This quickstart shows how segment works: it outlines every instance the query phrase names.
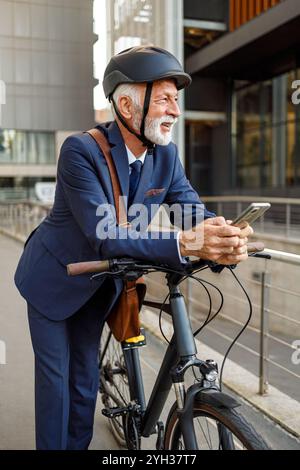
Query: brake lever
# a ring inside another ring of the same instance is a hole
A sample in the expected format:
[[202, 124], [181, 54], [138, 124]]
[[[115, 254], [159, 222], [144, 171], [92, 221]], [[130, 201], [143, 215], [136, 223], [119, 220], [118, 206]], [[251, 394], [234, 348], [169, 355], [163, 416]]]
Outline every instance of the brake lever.
[[96, 280], [102, 276], [109, 276], [115, 278], [122, 278], [127, 281], [134, 281], [136, 280], [144, 274], [145, 274], [145, 271], [140, 269], [141, 270], [133, 270], [132, 268], [128, 267], [128, 269], [125, 268], [118, 271], [107, 271], [100, 273], [95, 274], [89, 278], [91, 281]]
[[248, 256], [266, 259], [272, 259], [272, 256], [270, 254], [258, 253], [251, 253], [253, 254], [249, 254]]
[[229, 265], [225, 265], [219, 264], [211, 261], [207, 261], [209, 262], [207, 263], [212, 272], [220, 274], [225, 268], [231, 269], [231, 270], [236, 268], [237, 265], [235, 264]]
[[117, 276], [121, 274], [124, 274], [124, 270], [118, 270], [120, 271], [113, 272], [109, 271], [105, 271], [100, 273], [95, 274], [92, 276], [90, 278], [91, 281], [96, 280], [101, 277], [104, 276], [109, 276], [113, 277]]

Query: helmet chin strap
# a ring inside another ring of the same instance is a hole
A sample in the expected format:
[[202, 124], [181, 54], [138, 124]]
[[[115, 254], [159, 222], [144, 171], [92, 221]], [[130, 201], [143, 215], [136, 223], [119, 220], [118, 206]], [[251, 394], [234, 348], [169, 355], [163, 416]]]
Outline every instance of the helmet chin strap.
[[146, 119], [149, 109], [151, 96], [153, 85], [153, 83], [147, 83], [146, 93], [145, 96], [143, 108], [143, 113], [140, 131], [140, 135], [133, 129], [129, 126], [119, 111], [117, 107], [113, 98], [111, 97], [112, 103], [117, 116], [120, 121], [125, 128], [142, 142], [144, 146], [150, 149], [154, 149], [155, 144], [146, 138], [145, 133], [145, 123]]

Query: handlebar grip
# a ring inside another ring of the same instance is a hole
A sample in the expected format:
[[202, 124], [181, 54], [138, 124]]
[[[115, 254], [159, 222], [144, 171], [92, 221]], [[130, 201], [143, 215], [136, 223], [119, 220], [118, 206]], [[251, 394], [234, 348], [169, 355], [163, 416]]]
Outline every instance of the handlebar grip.
[[247, 244], [247, 249], [248, 253], [254, 253], [264, 251], [265, 247], [264, 243], [262, 242], [256, 241], [258, 242], [252, 242]]
[[88, 273], [94, 273], [98, 272], [98, 273], [111, 270], [110, 269], [110, 264], [108, 260], [104, 260], [106, 261], [96, 261], [82, 262], [70, 264], [67, 265], [67, 269], [68, 275], [73, 276]]

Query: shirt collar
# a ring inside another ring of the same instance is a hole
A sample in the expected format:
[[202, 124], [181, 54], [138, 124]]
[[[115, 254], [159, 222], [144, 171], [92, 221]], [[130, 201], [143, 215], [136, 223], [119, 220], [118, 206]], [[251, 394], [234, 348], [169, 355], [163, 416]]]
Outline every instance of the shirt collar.
[[[128, 161], [129, 165], [137, 160], [137, 158], [134, 155], [126, 145], [125, 145], [127, 153], [128, 159]], [[147, 150], [145, 150], [143, 154], [138, 158], [138, 160], [142, 162], [143, 165], [147, 152]]]

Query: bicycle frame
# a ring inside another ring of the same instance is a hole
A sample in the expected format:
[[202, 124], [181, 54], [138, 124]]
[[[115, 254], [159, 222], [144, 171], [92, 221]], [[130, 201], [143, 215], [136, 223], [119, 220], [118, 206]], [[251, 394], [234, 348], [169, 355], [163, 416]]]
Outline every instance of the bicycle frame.
[[[209, 392], [209, 401], [217, 406], [224, 406], [230, 408], [239, 406], [238, 402], [220, 391], [214, 382], [208, 382], [205, 378], [205, 373], [214, 369], [196, 357], [197, 350], [184, 298], [178, 285], [182, 277], [172, 274], [167, 275], [170, 295], [170, 308], [174, 329], [174, 333], [164, 357], [147, 406], [145, 400], [142, 376], [139, 361], [139, 353], [138, 348], [127, 349], [123, 347], [123, 352], [127, 368], [131, 399], [140, 405], [141, 419], [141, 436], [148, 437], [155, 432], [155, 429], [171, 388], [174, 384], [178, 410], [178, 417], [186, 449], [198, 449], [193, 424], [193, 405], [195, 396], [201, 394], [202, 401], [207, 401]], [[185, 390], [184, 375], [188, 368], [194, 366], [199, 367], [203, 380]]]
[[[94, 274], [91, 279], [96, 279], [101, 276], [110, 274], [127, 280], [136, 280], [144, 274], [155, 271], [167, 272], [167, 277], [170, 301], [167, 309], [161, 308], [171, 315], [174, 329], [174, 333], [164, 357], [148, 403], [146, 404], [138, 350], [139, 346], [146, 344], [142, 340], [136, 344], [128, 340], [122, 343], [123, 353], [126, 369], [123, 363], [119, 363], [118, 370], [110, 372], [118, 374], [122, 373], [127, 376], [131, 402], [126, 401], [125, 406], [109, 407], [102, 410], [103, 414], [109, 418], [122, 416], [123, 424], [127, 428], [124, 435], [127, 443], [128, 429], [134, 436], [133, 446], [139, 446], [139, 436], [148, 437], [157, 431], [157, 449], [163, 449], [164, 442], [163, 423], [158, 421], [168, 396], [170, 390], [173, 384], [176, 397], [176, 407], [172, 406], [170, 417], [173, 421], [171, 428], [180, 424], [177, 429], [181, 433], [186, 449], [197, 450], [197, 441], [193, 424], [194, 420], [195, 410], [203, 408], [205, 413], [215, 414], [217, 408], [230, 409], [241, 405], [236, 400], [220, 391], [217, 380], [218, 375], [216, 363], [212, 360], [203, 361], [197, 358], [197, 351], [194, 337], [188, 315], [184, 298], [179, 288], [180, 282], [185, 278], [200, 270], [206, 265], [214, 272], [221, 272], [225, 266], [209, 261], [189, 261], [181, 271], [176, 271], [164, 265], [160, 266], [151, 263], [147, 264], [128, 258], [116, 259], [96, 262], [78, 263], [68, 265], [68, 272], [71, 276], [89, 272]], [[227, 430], [227, 424], [219, 413], [219, 420], [217, 424], [219, 437], [219, 447], [225, 450], [235, 448], [232, 437], [232, 431]], [[250, 445], [247, 437], [244, 441], [252, 448], [268, 448], [265, 443], [261, 441], [261, 437], [254, 434], [245, 421], [242, 427], [252, 439]], [[200, 372], [200, 377], [197, 383], [186, 389], [184, 378], [186, 371], [191, 367], [197, 367]], [[271, 256], [257, 253], [264, 248], [255, 244], [251, 252], [253, 256], [269, 258]], [[110, 341], [111, 332], [108, 337], [99, 361], [100, 369]], [[173, 437], [168, 433], [166, 442], [168, 446], [173, 445]], [[157, 302], [144, 301], [145, 305], [157, 307]], [[178, 423], [174, 421], [174, 414], [177, 410]], [[238, 415], [233, 413], [234, 421]], [[131, 447], [131, 436], [128, 442]], [[179, 440], [177, 435], [174, 442]]]

